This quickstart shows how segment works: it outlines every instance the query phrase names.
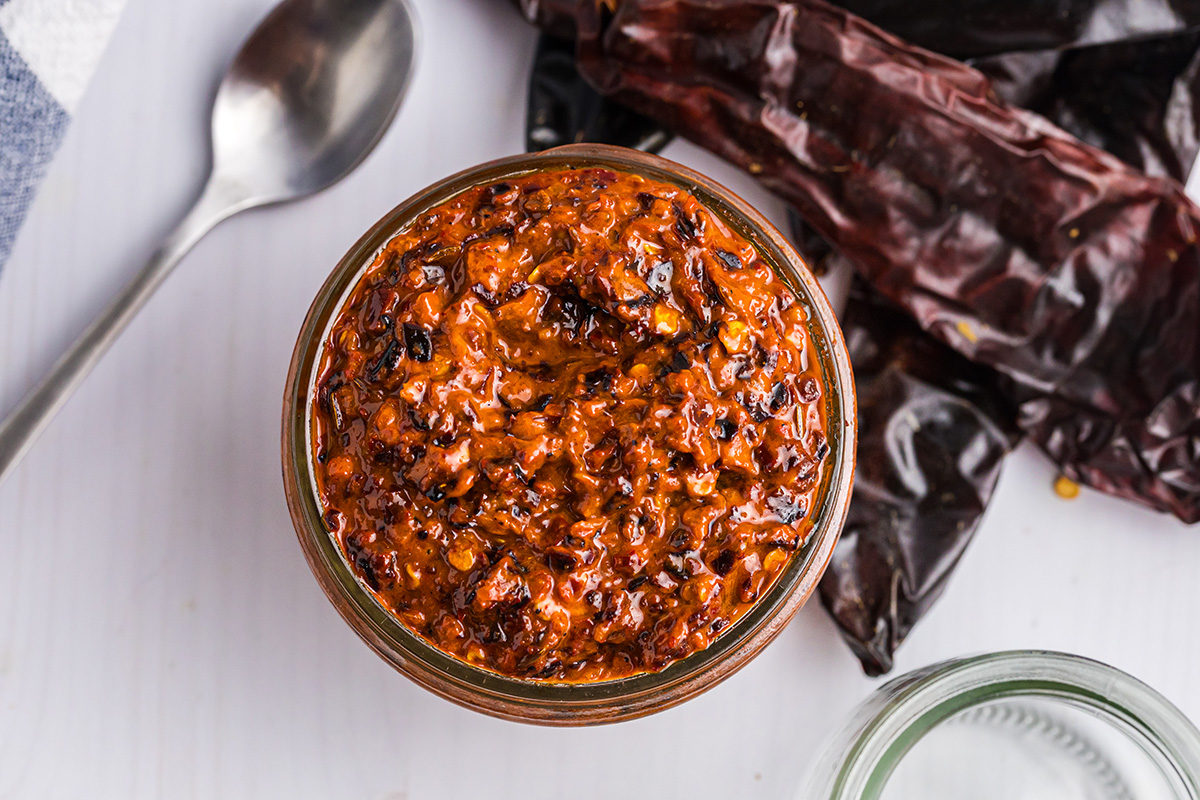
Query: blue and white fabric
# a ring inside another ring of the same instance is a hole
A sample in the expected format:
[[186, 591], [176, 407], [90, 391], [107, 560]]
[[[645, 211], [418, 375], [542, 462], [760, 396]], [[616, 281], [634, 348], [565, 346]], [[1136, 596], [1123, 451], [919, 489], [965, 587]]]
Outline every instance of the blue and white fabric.
[[7, 261], [14, 239], [34, 197], [37, 187], [62, 139], [65, 129], [118, 19], [125, 0], [0, 0], [0, 268]]

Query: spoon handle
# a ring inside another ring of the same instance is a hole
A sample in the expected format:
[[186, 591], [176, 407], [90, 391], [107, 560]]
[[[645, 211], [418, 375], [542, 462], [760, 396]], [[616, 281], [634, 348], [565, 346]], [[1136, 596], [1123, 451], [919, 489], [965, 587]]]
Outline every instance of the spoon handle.
[[211, 178], [197, 202], [141, 270], [78, 337], [47, 374], [0, 423], [0, 485], [30, 448], [34, 441], [178, 262], [212, 227], [239, 209], [225, 186]]

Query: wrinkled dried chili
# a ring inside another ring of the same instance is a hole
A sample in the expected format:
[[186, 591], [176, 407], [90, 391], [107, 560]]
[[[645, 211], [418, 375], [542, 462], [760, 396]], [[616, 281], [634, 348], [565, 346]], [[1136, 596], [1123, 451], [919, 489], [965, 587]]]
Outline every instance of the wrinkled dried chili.
[[604, 92], [760, 176], [764, 184], [794, 204], [875, 286], [913, 315], [923, 327], [974, 361], [994, 367], [1012, 378], [1021, 427], [1074, 479], [1194, 522], [1200, 515], [1200, 287], [1195, 233], [1200, 215], [1177, 184], [1139, 174], [1033, 115], [996, 100], [985, 77], [969, 67], [901, 42], [848, 13], [817, 0], [626, 0], [610, 4], [524, 3], [539, 18], [562, 24], [554, 11], [573, 10], [580, 39], [581, 72]]
[[[969, 361], [921, 329], [914, 321], [871, 289], [862, 278], [855, 278], [841, 318], [855, 373], [859, 409], [858, 469], [846, 527], [819, 587], [821, 601], [868, 675], [881, 675], [892, 670], [895, 651], [940, 595], [980, 524], [998, 478], [1003, 459], [1019, 439], [1013, 408], [995, 371]], [[819, 271], [853, 271], [853, 266], [793, 212], [790, 216], [796, 248]]]
[[1001, 462], [1016, 440], [1015, 410], [1008, 404], [994, 371], [971, 362], [922, 331], [911, 318], [857, 280], [841, 320], [855, 371], [859, 413], [858, 465], [853, 499], [842, 537], [819, 588], [822, 601], [868, 674], [877, 675], [891, 670], [894, 651], [940, 594], [976, 529], [998, 479]]
[[526, 135], [526, 151], [538, 151], [562, 145], [581, 142], [598, 142], [658, 153], [673, 137], [671, 133], [652, 120], [602, 96], [579, 75], [575, 63], [575, 46], [573, 41], [542, 33], [539, 38], [532, 67], [527, 108]]
[[[1004, 440], [1013, 437], [1012, 417], [994, 372], [972, 365], [929, 336], [858, 281], [850, 295], [843, 318], [855, 365], [860, 407], [860, 470], [845, 534], [821, 583], [821, 599], [869, 675], [890, 671], [895, 649], [936, 599], [981, 520], [998, 471]], [[1197, 134], [1195, 63], [1200, 34], [1193, 33], [1050, 52], [1015, 53], [975, 62], [1007, 101], [1034, 109], [1071, 132], [1147, 171], [1184, 180], [1194, 159]], [[797, 244], [811, 262], [828, 269], [853, 269], [824, 239], [793, 214], [790, 218]], [[988, 463], [986, 469], [959, 469], [964, 464]]]
[[1144, 173], [1185, 180], [1197, 155], [1200, 134], [1200, 30], [1165, 36], [1061, 50], [1011, 53], [975, 61], [973, 65], [989, 77], [997, 94], [1007, 102], [1035, 111], [1083, 141], [1110, 152]]
[[[1083, 141], [1105, 150], [1147, 174], [1186, 180], [1200, 148], [1200, 30], [1162, 36], [1056, 50], [1013, 52], [973, 61], [972, 65], [989, 77], [994, 92], [1008, 103], [1034, 111]], [[828, 243], [791, 210], [789, 220], [794, 239], [818, 272], [827, 271], [835, 261]]]

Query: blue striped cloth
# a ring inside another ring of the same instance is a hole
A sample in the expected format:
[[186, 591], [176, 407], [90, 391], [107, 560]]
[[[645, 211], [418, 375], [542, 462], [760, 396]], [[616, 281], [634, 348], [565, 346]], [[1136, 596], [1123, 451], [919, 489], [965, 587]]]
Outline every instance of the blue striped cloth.
[[119, 16], [124, 0], [0, 0], [0, 268], [7, 261], [18, 231], [49, 164], [62, 139], [67, 124]]

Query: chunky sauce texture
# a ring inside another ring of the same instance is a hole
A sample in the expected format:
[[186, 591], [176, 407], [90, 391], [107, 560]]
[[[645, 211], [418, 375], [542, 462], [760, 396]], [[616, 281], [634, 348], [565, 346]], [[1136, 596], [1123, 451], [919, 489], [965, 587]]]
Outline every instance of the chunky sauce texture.
[[325, 346], [313, 403], [314, 459], [325, 521], [356, 573], [404, 625], [445, 652], [488, 670], [527, 679], [585, 683], [650, 672], [704, 648], [766, 592], [807, 537], [827, 446], [819, 366], [806, 327], [809, 312], [750, 244], [685, 190], [639, 176], [594, 168], [536, 173], [466, 191], [426, 213], [384, 247], [340, 311]]

